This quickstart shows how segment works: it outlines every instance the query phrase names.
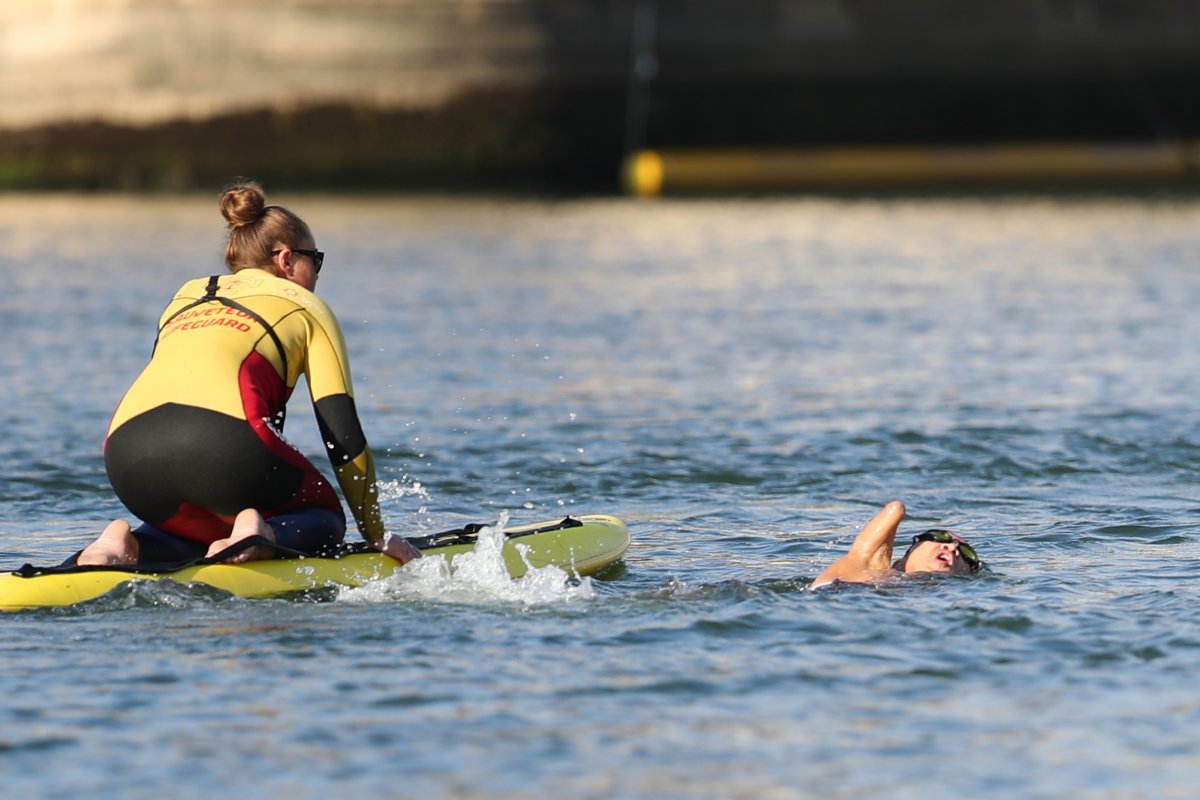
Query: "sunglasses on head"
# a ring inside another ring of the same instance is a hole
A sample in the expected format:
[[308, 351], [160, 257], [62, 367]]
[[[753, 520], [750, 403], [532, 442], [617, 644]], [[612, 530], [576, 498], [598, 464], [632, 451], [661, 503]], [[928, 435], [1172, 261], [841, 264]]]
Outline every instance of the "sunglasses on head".
[[[325, 256], [324, 252], [316, 249], [300, 248], [291, 248], [292, 252], [307, 256], [312, 259], [315, 273], [319, 274], [321, 270]], [[273, 250], [270, 254], [275, 255], [283, 251], [279, 250]]]
[[913, 536], [910, 551], [920, 543], [926, 541], [933, 541], [939, 543], [956, 543], [958, 553], [973, 573], [978, 572], [983, 564], [974, 548], [964, 540], [951, 532], [943, 529], [930, 529]]

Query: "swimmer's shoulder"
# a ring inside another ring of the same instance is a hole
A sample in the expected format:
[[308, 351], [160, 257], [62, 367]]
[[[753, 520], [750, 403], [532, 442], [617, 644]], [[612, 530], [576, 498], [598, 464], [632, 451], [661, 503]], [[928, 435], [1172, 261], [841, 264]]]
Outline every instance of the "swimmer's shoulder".
[[807, 590], [811, 592], [838, 591], [853, 589], [864, 589], [875, 588], [888, 582], [899, 575], [895, 571], [884, 574], [878, 574], [869, 579], [855, 580], [847, 580], [840, 578], [835, 578], [823, 580], [818, 579], [808, 586]]

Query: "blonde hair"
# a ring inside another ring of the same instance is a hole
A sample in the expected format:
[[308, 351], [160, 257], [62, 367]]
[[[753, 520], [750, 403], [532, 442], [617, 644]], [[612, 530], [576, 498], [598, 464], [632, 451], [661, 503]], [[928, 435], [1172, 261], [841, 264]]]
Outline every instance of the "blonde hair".
[[313, 238], [308, 225], [294, 213], [280, 206], [267, 205], [262, 187], [254, 181], [241, 180], [225, 188], [220, 201], [220, 210], [228, 225], [229, 232], [225, 261], [231, 273], [242, 269], [267, 267], [272, 261], [272, 251], [281, 245], [294, 248]]

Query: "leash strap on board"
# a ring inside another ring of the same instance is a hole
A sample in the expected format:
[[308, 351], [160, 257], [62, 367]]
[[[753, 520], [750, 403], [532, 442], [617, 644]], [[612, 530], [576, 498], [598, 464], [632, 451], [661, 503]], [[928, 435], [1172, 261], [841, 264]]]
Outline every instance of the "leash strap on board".
[[18, 576], [27, 578], [51, 574], [68, 574], [98, 571], [116, 571], [134, 574], [153, 574], [177, 571], [188, 567], [217, 564], [250, 548], [259, 545], [273, 547], [279, 557], [301, 558], [314, 557], [314, 555], [282, 546], [262, 536], [255, 535], [238, 541], [211, 557], [199, 557], [176, 562], [159, 562], [124, 565], [83, 565], [69, 562], [54, 566], [42, 567], [26, 564], [12, 573]]
[[[476, 523], [471, 523], [460, 529], [418, 537], [407, 537], [407, 540], [419, 549], [423, 549], [459, 544], [472, 544], [476, 542], [479, 534], [487, 525]], [[546, 532], [583, 526], [581, 521], [568, 516], [557, 522], [531, 529], [514, 532], [505, 531], [506, 538], [514, 538]]]

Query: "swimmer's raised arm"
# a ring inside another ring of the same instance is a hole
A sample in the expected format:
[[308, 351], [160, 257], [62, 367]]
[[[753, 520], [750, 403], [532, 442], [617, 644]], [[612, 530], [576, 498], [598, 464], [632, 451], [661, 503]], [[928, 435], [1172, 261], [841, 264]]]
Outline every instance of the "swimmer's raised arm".
[[823, 571], [812, 585], [813, 588], [838, 580], [849, 582], [863, 582], [882, 578], [892, 573], [891, 567], [894, 543], [898, 528], [906, 513], [905, 505], [898, 501], [892, 501], [866, 525], [857, 536], [849, 552]]

